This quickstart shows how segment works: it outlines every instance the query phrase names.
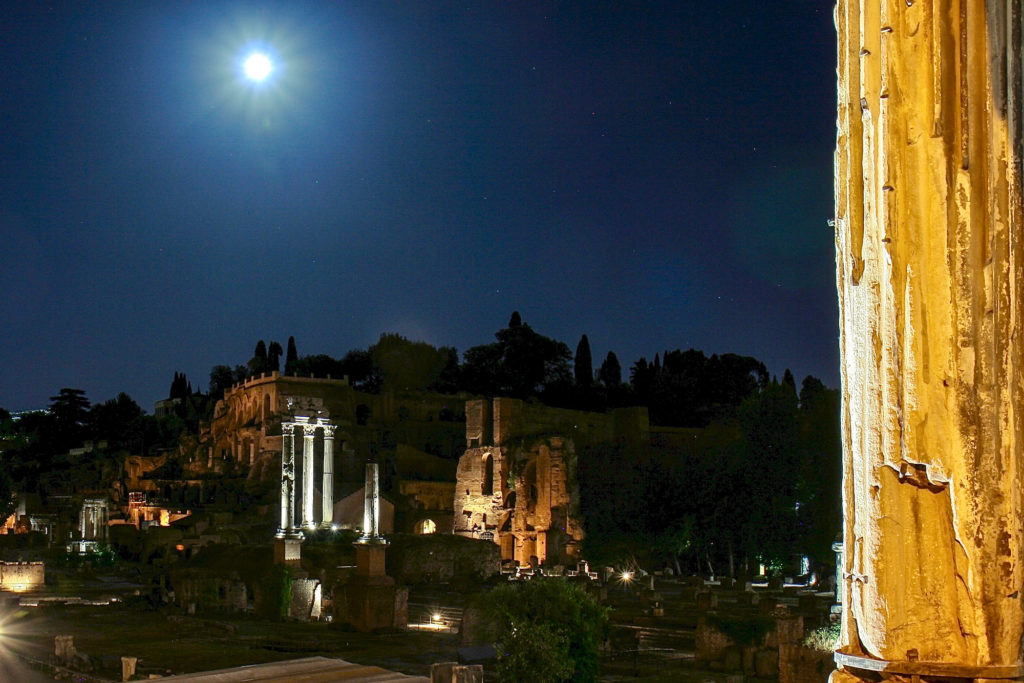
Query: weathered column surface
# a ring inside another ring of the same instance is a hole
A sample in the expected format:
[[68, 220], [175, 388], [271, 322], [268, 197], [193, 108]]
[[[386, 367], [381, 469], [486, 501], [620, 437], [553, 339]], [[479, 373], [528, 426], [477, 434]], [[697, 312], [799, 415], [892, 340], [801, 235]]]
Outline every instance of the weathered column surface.
[[282, 422], [282, 464], [280, 502], [280, 524], [277, 534], [278, 538], [294, 534], [294, 429], [295, 425], [292, 423]]
[[312, 424], [303, 424], [304, 438], [303, 443], [303, 465], [302, 476], [303, 480], [302, 503], [302, 526], [307, 529], [313, 529], [316, 525], [314, 509], [315, 488], [314, 447], [314, 441], [316, 425]]
[[380, 543], [384, 541], [379, 534], [379, 494], [378, 463], [366, 463], [365, 478], [364, 512], [363, 531], [362, 536], [358, 539], [357, 543]]
[[334, 476], [333, 467], [333, 444], [335, 425], [324, 425], [324, 441], [322, 487], [322, 513], [321, 526], [330, 527], [333, 521], [333, 480]]
[[885, 670], [908, 682], [914, 674], [974, 680], [1022, 680], [1022, 543], [1021, 420], [1016, 411], [1022, 400], [1022, 251], [1020, 168], [1021, 85], [1021, 1], [840, 0], [836, 10], [838, 37], [838, 133], [835, 160], [837, 279], [840, 308], [843, 398], [844, 503], [843, 631], [837, 660], [846, 668], [833, 674], [833, 681], [877, 680], [866, 669]]

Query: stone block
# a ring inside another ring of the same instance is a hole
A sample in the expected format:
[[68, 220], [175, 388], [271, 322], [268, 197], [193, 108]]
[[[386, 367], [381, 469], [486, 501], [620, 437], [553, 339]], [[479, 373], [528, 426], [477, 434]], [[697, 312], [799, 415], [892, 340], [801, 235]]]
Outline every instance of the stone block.
[[755, 659], [758, 648], [750, 646], [743, 648], [742, 655], [742, 668], [745, 675], [750, 676], [754, 676], [756, 673]]
[[779, 645], [790, 645], [798, 643], [804, 636], [804, 620], [802, 616], [791, 616], [777, 619], [775, 631], [777, 641]]
[[757, 652], [755, 656], [755, 672], [757, 677], [762, 678], [777, 678], [779, 671], [779, 652], [775, 649], [762, 649]]
[[730, 639], [715, 627], [709, 624], [705, 617], [699, 617], [695, 637], [695, 660], [705, 662], [714, 662], [721, 659], [726, 648], [732, 644]]
[[54, 638], [55, 648], [55, 656], [57, 660], [63, 664], [67, 665], [73, 662], [76, 654], [74, 645], [73, 636], [69, 635], [59, 635]]
[[301, 549], [302, 539], [290, 538], [274, 538], [274, 563], [297, 567], [300, 566], [301, 558]]
[[742, 670], [742, 652], [740, 648], [736, 646], [728, 646], [724, 652], [723, 665], [726, 672], [737, 672]]
[[696, 594], [696, 601], [697, 609], [704, 611], [714, 609], [718, 603], [716, 594], [708, 591]]
[[779, 604], [776, 598], [769, 596], [761, 596], [757, 603], [759, 614], [766, 616], [770, 615], [775, 611]]
[[456, 662], [440, 662], [431, 665], [430, 674], [430, 679], [431, 683], [452, 683], [455, 669], [460, 665]]
[[454, 675], [452, 683], [483, 683], [484, 679], [483, 674], [483, 665], [466, 665], [464, 666], [457, 666], [454, 670]]
[[126, 656], [121, 656], [122, 674], [121, 681], [130, 681], [135, 675], [136, 667], [138, 660], [136, 657]]
[[386, 576], [385, 566], [387, 545], [383, 543], [360, 543], [358, 542], [354, 544], [356, 551], [356, 573], [363, 576], [373, 577]]

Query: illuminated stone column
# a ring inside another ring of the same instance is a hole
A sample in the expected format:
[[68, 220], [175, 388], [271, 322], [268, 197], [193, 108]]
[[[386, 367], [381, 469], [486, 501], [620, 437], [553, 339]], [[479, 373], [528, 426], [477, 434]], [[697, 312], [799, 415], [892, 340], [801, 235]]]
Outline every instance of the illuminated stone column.
[[383, 541], [379, 534], [379, 497], [378, 464], [371, 462], [366, 464], [364, 492], [364, 508], [363, 535], [358, 539], [358, 543], [375, 543]]
[[294, 434], [295, 423], [282, 422], [282, 463], [280, 509], [280, 525], [276, 536], [280, 538], [294, 535], [295, 531], [294, 518], [294, 508], [295, 504], [294, 493], [295, 471]]
[[302, 505], [302, 527], [308, 529], [312, 529], [316, 527], [314, 508], [315, 487], [314, 442], [316, 424], [302, 424], [304, 434], [302, 474], [303, 480]]
[[836, 9], [838, 37], [838, 113], [835, 164], [837, 283], [840, 304], [844, 481], [843, 627], [834, 681], [847, 681], [888, 680], [1023, 680], [1021, 641], [1024, 628], [1022, 553], [1022, 417], [1016, 407], [1024, 405], [1024, 333], [1021, 310], [1024, 260], [1020, 183], [1021, 123], [1021, 2], [840, 0]]
[[333, 521], [333, 479], [334, 475], [333, 468], [333, 442], [336, 426], [327, 424], [323, 426], [324, 432], [324, 441], [322, 487], [322, 515], [321, 526], [330, 527]]

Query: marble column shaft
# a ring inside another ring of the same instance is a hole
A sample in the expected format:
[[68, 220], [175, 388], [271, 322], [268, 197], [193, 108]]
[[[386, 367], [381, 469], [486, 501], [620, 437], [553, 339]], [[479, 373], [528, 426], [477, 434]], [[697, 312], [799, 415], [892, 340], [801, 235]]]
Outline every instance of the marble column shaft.
[[304, 434], [303, 447], [303, 468], [302, 472], [303, 482], [302, 505], [302, 524], [304, 528], [310, 529], [316, 526], [314, 507], [315, 488], [314, 441], [316, 425], [304, 424], [303, 429]]
[[1021, 680], [1024, 627], [1024, 422], [1016, 407], [1024, 403], [1024, 225], [1021, 202], [1022, 98], [1022, 4], [1020, 0], [982, 1], [840, 0], [835, 8], [838, 37], [838, 106], [835, 172], [837, 290], [839, 295], [842, 396], [844, 543], [842, 574], [843, 622], [839, 660], [852, 663], [832, 681], [879, 680], [864, 667], [874, 663], [891, 672], [981, 681], [987, 678]]
[[294, 488], [295, 470], [294, 431], [295, 425], [291, 423], [282, 423], [282, 462], [280, 512], [280, 526], [277, 535], [281, 537], [294, 533]]
[[365, 472], [363, 533], [360, 540], [371, 541], [379, 540], [379, 496], [378, 463], [367, 463]]
[[333, 483], [334, 475], [333, 466], [334, 462], [333, 445], [335, 427], [331, 425], [324, 425], [324, 441], [322, 487], [322, 526], [330, 526], [333, 521]]

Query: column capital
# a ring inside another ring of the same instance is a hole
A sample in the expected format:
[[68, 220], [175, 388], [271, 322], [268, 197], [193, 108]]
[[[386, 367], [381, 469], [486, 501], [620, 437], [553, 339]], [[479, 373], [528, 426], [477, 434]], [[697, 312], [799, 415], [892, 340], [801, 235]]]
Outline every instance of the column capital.
[[294, 434], [295, 423], [291, 422], [286, 422], [282, 421], [281, 425], [283, 434]]
[[304, 424], [302, 425], [304, 436], [309, 437], [314, 436], [318, 426], [314, 424]]
[[333, 439], [336, 431], [337, 427], [338, 426], [330, 424], [326, 424], [322, 426], [324, 433], [324, 439]]

